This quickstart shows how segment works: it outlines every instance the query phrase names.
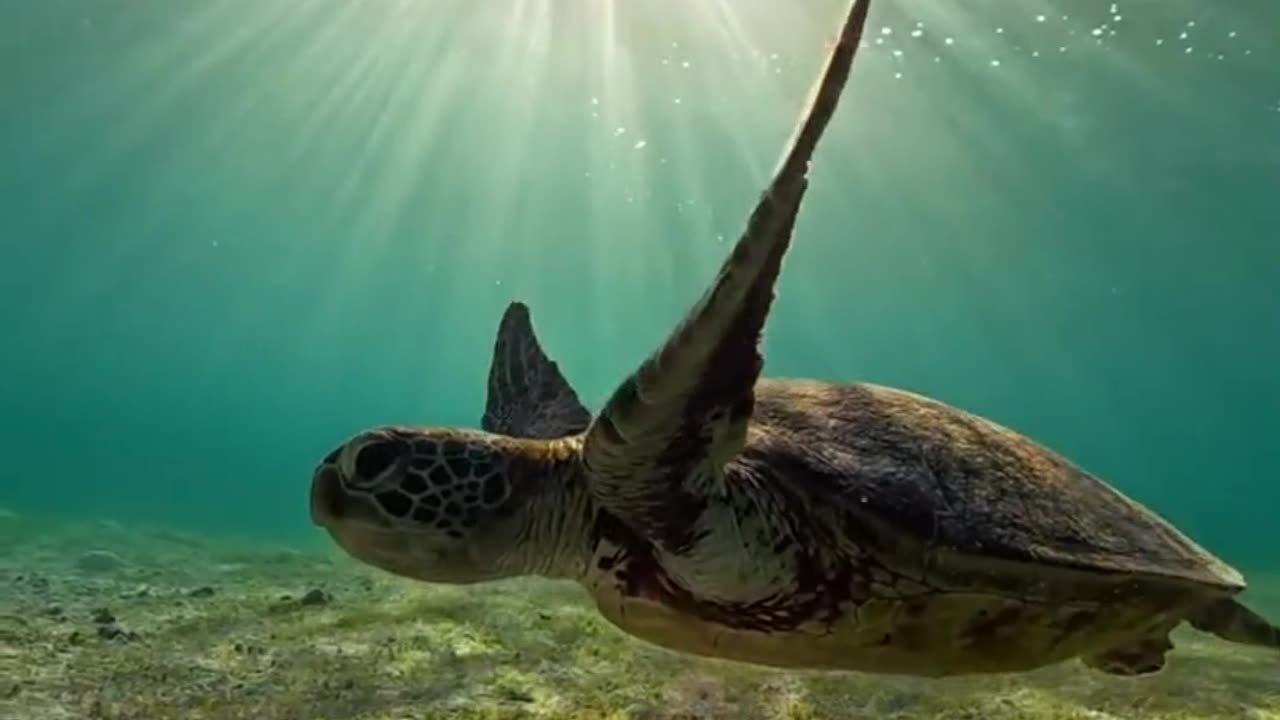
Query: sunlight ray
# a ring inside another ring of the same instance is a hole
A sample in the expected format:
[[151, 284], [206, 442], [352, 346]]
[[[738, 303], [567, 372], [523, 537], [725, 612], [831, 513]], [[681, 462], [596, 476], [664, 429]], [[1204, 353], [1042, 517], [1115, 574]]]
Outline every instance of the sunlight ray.
[[499, 258], [512, 263], [506, 267], [535, 268], [539, 252], [554, 252], [558, 249], [535, 247], [529, 240], [530, 230], [517, 222], [524, 213], [530, 187], [547, 176], [529, 163], [530, 151], [538, 146], [537, 125], [540, 118], [555, 114], [552, 109], [562, 101], [548, 85], [551, 20], [546, 0], [519, 0], [492, 41], [499, 51], [482, 87], [493, 88], [492, 95], [475, 98], [483, 103], [487, 115], [503, 121], [492, 129], [468, 138], [489, 157], [477, 159], [476, 177], [483, 178], [484, 194], [472, 208], [468, 226], [476, 229], [462, 248], [466, 264], [472, 267], [493, 269], [483, 278], [486, 285], [502, 282], [502, 270], [492, 262]]
[[[199, 97], [200, 74], [254, 49], [260, 50], [259, 34], [281, 21], [281, 10], [242, 20], [237, 30], [222, 35], [201, 54], [190, 57], [185, 49], [209, 27], [222, 27], [237, 9], [230, 0], [203, 5], [197, 12], [181, 19], [165, 18], [161, 41], [132, 45], [119, 61], [102, 67], [96, 78], [53, 100], [81, 108], [76, 113], [54, 110], [58, 117], [93, 118], [112, 127], [112, 133], [89, 137], [76, 133], [72, 124], [48, 126], [35, 142], [46, 147], [58, 145], [83, 148], [56, 178], [60, 194], [85, 204], [115, 186], [114, 172], [138, 163], [140, 156], [155, 152], [165, 138], [181, 129], [166, 124], [183, 105]], [[182, 222], [170, 205], [154, 201], [154, 197], [172, 186], [195, 192], [206, 186], [207, 178], [185, 176], [173, 170], [171, 155], [159, 175], [137, 189], [139, 199], [129, 239], [115, 246], [107, 268], [70, 286], [67, 302], [51, 306], [42, 323], [52, 331], [79, 321], [74, 308], [111, 303], [129, 305], [138, 291], [128, 269], [148, 267], [159, 249], [170, 256], [183, 250], [171, 241], [171, 228]], [[142, 32], [157, 23], [139, 10], [124, 9], [125, 16], [113, 18], [112, 32]], [[87, 18], [86, 33], [106, 32]], [[179, 148], [176, 154], [191, 154], [189, 149]], [[66, 314], [55, 315], [52, 308], [61, 308]]]

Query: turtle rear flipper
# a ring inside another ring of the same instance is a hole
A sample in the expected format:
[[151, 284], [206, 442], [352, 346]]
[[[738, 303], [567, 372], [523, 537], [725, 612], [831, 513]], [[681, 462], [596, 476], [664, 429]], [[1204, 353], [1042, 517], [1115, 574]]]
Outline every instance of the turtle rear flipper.
[[1232, 598], [1224, 598], [1202, 608], [1188, 618], [1188, 622], [1197, 629], [1231, 642], [1262, 647], [1280, 649], [1280, 628], [1274, 625], [1258, 614]]
[[558, 365], [547, 356], [541, 347], [532, 326], [528, 306], [518, 301], [510, 304], [504, 313], [497, 332], [487, 386], [486, 408], [480, 423], [485, 431], [517, 437], [552, 439], [583, 432], [591, 422], [591, 414], [581, 403], [576, 392], [560, 372]]

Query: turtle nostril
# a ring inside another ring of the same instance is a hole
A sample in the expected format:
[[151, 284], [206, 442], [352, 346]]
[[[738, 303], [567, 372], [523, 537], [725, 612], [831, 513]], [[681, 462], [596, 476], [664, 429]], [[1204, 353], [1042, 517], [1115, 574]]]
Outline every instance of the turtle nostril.
[[355, 470], [360, 479], [368, 481], [375, 479], [394, 463], [400, 453], [400, 447], [398, 443], [392, 442], [375, 442], [365, 446], [358, 451], [355, 461]]

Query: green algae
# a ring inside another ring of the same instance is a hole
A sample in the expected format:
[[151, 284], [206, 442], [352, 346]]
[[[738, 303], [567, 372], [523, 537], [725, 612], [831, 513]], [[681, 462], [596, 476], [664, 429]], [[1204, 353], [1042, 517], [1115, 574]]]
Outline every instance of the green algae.
[[[1112, 678], [1069, 663], [1025, 675], [929, 680], [843, 673], [783, 672], [677, 655], [630, 638], [601, 620], [580, 590], [570, 584], [521, 579], [470, 587], [435, 586], [393, 578], [334, 554], [264, 547], [96, 523], [38, 524], [8, 514], [0, 561], [0, 718], [122, 720], [253, 718], [257, 720], [357, 720], [557, 718], [588, 720], [660, 720], [714, 718], [796, 720], [859, 718], [981, 720], [1280, 719], [1280, 656], [1183, 632], [1165, 672], [1144, 679]], [[108, 575], [78, 572], [75, 559], [93, 549], [110, 550], [126, 562]], [[1274, 611], [1280, 583], [1262, 582], [1250, 601]], [[92, 619], [97, 609], [107, 609], [116, 622], [104, 625]]]

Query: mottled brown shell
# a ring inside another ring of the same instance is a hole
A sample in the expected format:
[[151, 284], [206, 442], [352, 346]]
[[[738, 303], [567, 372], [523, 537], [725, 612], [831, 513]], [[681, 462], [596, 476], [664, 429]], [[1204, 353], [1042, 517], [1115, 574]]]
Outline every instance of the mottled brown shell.
[[928, 555], [991, 562], [1005, 568], [1059, 568], [1098, 574], [1129, 574], [1209, 586], [1205, 590], [1237, 591], [1245, 586], [1242, 577], [1161, 518], [1071, 462], [1026, 437], [990, 421], [910, 392], [866, 384], [835, 385], [818, 382], [764, 379], [757, 383], [753, 433], [738, 462], [762, 463], [778, 470], [777, 478], [802, 485], [800, 494], [816, 502], [843, 505], [851, 519], [847, 527], [851, 544], [889, 546], [904, 538], [933, 551]]

